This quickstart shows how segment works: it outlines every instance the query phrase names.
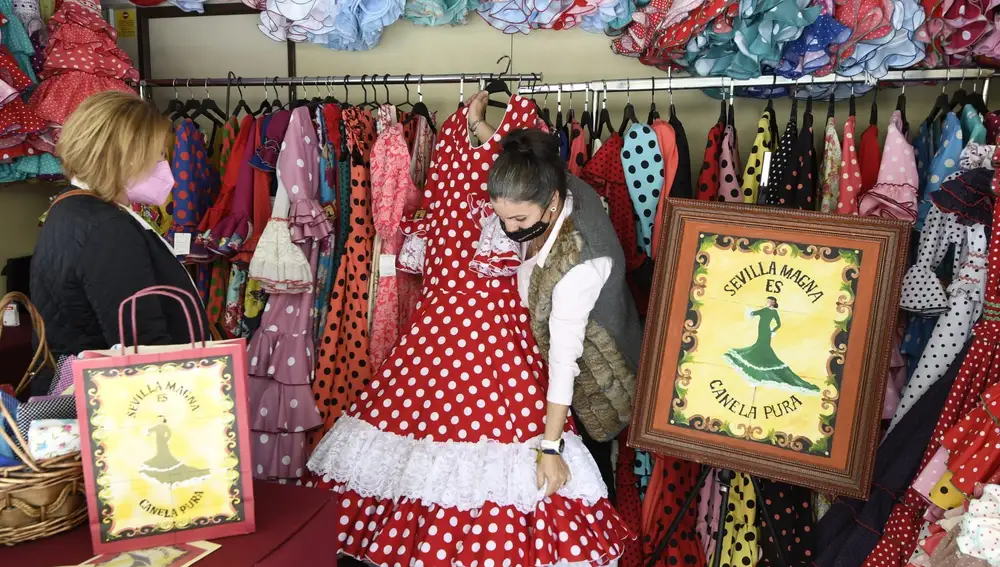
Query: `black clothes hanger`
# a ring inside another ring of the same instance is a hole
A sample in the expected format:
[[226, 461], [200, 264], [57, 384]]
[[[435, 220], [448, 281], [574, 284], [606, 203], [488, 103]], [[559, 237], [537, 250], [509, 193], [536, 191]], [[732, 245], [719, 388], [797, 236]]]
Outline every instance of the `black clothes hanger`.
[[593, 115], [589, 108], [589, 91], [585, 91], [585, 97], [584, 110], [580, 118], [581, 128], [588, 132], [590, 140], [592, 141], [594, 136], [593, 123]]
[[835, 116], [835, 105], [836, 103], [834, 91], [832, 90], [829, 97], [828, 110], [827, 117], [827, 121]]
[[341, 103], [344, 108], [349, 108], [353, 106], [349, 101], [349, 90], [348, 86], [350, 81], [350, 75], [345, 75], [343, 86], [345, 91], [345, 98]]
[[162, 114], [165, 116], [170, 116], [180, 112], [184, 105], [184, 103], [179, 99], [179, 95], [176, 89], [176, 80], [172, 80], [172, 85], [174, 92], [174, 96], [168, 103]]
[[[432, 119], [428, 108], [423, 101], [422, 96], [422, 81], [423, 75], [420, 75], [417, 85], [417, 92], [418, 102], [415, 104], [411, 104], [412, 108], [410, 112], [410, 116], [404, 121], [405, 125], [415, 119], [415, 117], [419, 116], [424, 118], [433, 133], [436, 133], [436, 127]], [[407, 102], [409, 102], [409, 92], [407, 88]]]
[[555, 127], [556, 131], [561, 130], [565, 131], [565, 124], [563, 120], [563, 114], [561, 104], [561, 87], [557, 87], [557, 107]]
[[627, 102], [623, 112], [623, 120], [618, 130], [619, 136], [624, 136], [630, 124], [638, 124], [640, 123], [636, 115], [634, 107], [630, 100], [630, 81], [626, 80], [626, 86]]
[[877, 86], [874, 91], [874, 95], [871, 106], [870, 114], [869, 125], [876, 126], [878, 125], [878, 104], [877, 102], [878, 90]]
[[651, 78], [652, 84], [650, 95], [650, 108], [649, 113], [647, 117], [647, 124], [651, 126], [655, 120], [659, 119], [660, 115], [657, 109], [655, 102], [655, 78]]
[[340, 103], [336, 97], [330, 84], [330, 79], [328, 76], [325, 85], [328, 92], [327, 96], [323, 98], [323, 103], [328, 104], [333, 104]]
[[950, 110], [951, 106], [948, 96], [942, 86], [942, 92], [937, 98], [929, 114], [925, 119], [925, 124], [930, 124], [935, 120], [939, 118], [944, 118]]
[[572, 89], [569, 93], [569, 108], [567, 112], [567, 123], [573, 123], [576, 119], [575, 111], [573, 103], [573, 92]]
[[238, 117], [241, 111], [242, 111], [249, 115], [253, 114], [252, 110], [245, 100], [242, 88], [242, 77], [237, 77], [230, 71], [231, 79], [236, 79], [236, 86], [240, 97], [235, 108], [232, 112], [231, 117]]
[[605, 82], [602, 97], [602, 107], [598, 119], [598, 128], [595, 138], [599, 139], [603, 137], [605, 126], [609, 132], [613, 132], [615, 131], [610, 119], [610, 114], [606, 107], [607, 96], [606, 85]]
[[171, 115], [171, 120], [174, 121], [184, 118], [190, 118], [190, 115], [199, 108], [201, 103], [196, 98], [190, 87], [190, 80], [187, 80], [185, 85], [189, 92], [189, 98], [185, 101], [180, 109]]
[[[512, 62], [510, 55], [504, 55], [496, 61], [498, 65], [506, 59], [507, 63], [505, 70], [497, 77], [492, 79], [486, 84], [485, 89], [490, 95], [504, 93], [508, 99], [512, 96], [510, 89], [504, 81], [500, 80], [501, 77], [510, 73]], [[509, 101], [500, 101], [488, 100], [488, 106], [506, 109]]]
[[852, 117], [856, 116], [856, 100], [853, 83], [852, 82], [851, 89], [851, 94], [849, 100], [849, 116]]
[[541, 118], [546, 125], [550, 129], [554, 128], [554, 126], [550, 115], [550, 111], [547, 106], [547, 99], [549, 94], [547, 91], [543, 99], [543, 105], [540, 109], [536, 100], [535, 102], [536, 108], [536, 112]]
[[205, 98], [201, 100], [198, 106], [193, 113], [189, 115], [189, 118], [194, 119], [201, 117], [209, 118], [217, 127], [224, 124], [228, 116], [210, 96], [206, 79], [205, 88]]
[[905, 82], [903, 82], [900, 94], [897, 98], [896, 109], [900, 114], [904, 130], [903, 134], [907, 134], [906, 130], [908, 130], [908, 121], [906, 115], [906, 104], [907, 102], [905, 92]]
[[265, 95], [262, 100], [261, 104], [256, 111], [251, 114], [256, 117], [272, 113], [275, 110], [271, 102], [267, 100], [267, 82], [265, 78], [265, 83], [264, 87]]
[[286, 105], [281, 102], [279, 93], [277, 87], [278, 78], [279, 77], [275, 76], [271, 86], [275, 94], [275, 98], [271, 101], [271, 105], [277, 109], [285, 109]]

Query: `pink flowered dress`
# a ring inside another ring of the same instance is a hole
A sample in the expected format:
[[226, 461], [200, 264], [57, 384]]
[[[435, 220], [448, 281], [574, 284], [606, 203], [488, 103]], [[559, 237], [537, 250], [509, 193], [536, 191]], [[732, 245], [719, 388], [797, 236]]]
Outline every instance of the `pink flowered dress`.
[[821, 190], [822, 198], [821, 211], [825, 213], [837, 212], [840, 192], [842, 152], [842, 148], [836, 127], [836, 121], [834, 116], [830, 116], [826, 124], [824, 147], [824, 157], [820, 172]]
[[381, 256], [392, 261], [380, 261], [380, 270], [372, 321], [370, 355], [372, 366], [377, 369], [392, 350], [406, 321], [402, 321], [399, 300], [399, 280], [414, 275], [386, 269], [395, 265], [395, 257], [400, 251], [403, 239], [400, 224], [408, 196], [420, 197], [410, 175], [411, 157], [405, 140], [402, 125], [394, 124], [384, 128], [374, 145], [371, 154], [371, 175], [374, 225], [382, 243]]
[[[270, 479], [295, 479], [304, 475], [306, 460], [305, 434], [323, 424], [314, 402], [310, 384], [314, 373], [313, 332], [314, 287], [302, 292], [272, 294], [265, 306], [260, 328], [254, 335], [248, 347], [250, 387], [250, 403], [254, 477]], [[279, 228], [287, 227], [287, 235], [305, 257], [312, 272], [316, 269], [320, 242], [330, 234], [331, 226], [316, 200], [318, 188], [318, 148], [317, 137], [307, 106], [293, 110], [285, 142], [277, 161], [278, 190], [269, 226], [276, 221]], [[278, 242], [263, 234], [254, 255], [273, 256]]]

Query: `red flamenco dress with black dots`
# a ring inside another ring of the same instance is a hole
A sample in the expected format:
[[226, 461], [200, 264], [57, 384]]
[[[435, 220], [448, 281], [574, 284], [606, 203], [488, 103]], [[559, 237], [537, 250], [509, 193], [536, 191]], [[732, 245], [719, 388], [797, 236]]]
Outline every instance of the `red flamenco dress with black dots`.
[[527, 310], [520, 302], [514, 278], [481, 278], [469, 268], [489, 206], [486, 184], [488, 171], [498, 154], [500, 137], [518, 128], [535, 126], [538, 120], [531, 102], [514, 95], [494, 137], [476, 147], [467, 140], [467, 109], [460, 110], [441, 125], [421, 205], [426, 214], [410, 231], [426, 238], [422, 297], [411, 325], [358, 399], [319, 443], [307, 466], [342, 496], [337, 531], [342, 553], [382, 566], [531, 567], [553, 565], [593, 567], [615, 563], [631, 535], [613, 508], [595, 462], [570, 424], [566, 426], [564, 458], [572, 473], [569, 483], [548, 499], [536, 487], [536, 450], [545, 426], [547, 372], [530, 330]]

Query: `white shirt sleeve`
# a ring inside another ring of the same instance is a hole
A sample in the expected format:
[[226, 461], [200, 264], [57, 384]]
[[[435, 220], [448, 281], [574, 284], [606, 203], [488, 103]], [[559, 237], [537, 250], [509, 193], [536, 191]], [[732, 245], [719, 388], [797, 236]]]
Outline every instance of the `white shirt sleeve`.
[[552, 310], [549, 320], [550, 346], [548, 358], [549, 370], [549, 380], [546, 398], [548, 402], [568, 406], [572, 405], [575, 378], [581, 373], [577, 361], [583, 355], [585, 332], [593, 309], [604, 286], [610, 275], [613, 263], [611, 257], [600, 257], [579, 264], [566, 273], [553, 289]]

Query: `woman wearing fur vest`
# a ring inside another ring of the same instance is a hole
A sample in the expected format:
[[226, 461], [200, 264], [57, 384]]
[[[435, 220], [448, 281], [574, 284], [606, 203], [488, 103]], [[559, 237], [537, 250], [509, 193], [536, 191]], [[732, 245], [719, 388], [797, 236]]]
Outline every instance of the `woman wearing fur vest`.
[[488, 188], [492, 206], [506, 235], [520, 245], [522, 262], [517, 273], [519, 293], [531, 316], [531, 327], [549, 371], [546, 419], [543, 438], [539, 443], [538, 484], [550, 494], [561, 488], [571, 474], [562, 458], [562, 439], [571, 407], [576, 427], [594, 457], [614, 502], [614, 484], [611, 442], [629, 423], [642, 335], [639, 317], [625, 281], [625, 257], [602, 201], [593, 188], [566, 171], [556, 138], [538, 129], [525, 129], [509, 133], [502, 141], [502, 150], [489, 173]]

